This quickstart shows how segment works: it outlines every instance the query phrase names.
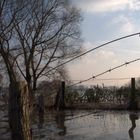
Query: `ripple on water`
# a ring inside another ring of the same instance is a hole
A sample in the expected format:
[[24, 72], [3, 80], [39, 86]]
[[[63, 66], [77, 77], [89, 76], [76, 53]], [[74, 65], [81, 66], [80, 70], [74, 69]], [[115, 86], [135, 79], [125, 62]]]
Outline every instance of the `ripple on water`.
[[[139, 134], [140, 126], [140, 113], [138, 112], [118, 111], [96, 111], [76, 110], [74, 111], [52, 112], [48, 112], [44, 115], [44, 119], [42, 116], [33, 115], [36, 116], [32, 119], [33, 139], [36, 140], [87, 140], [132, 140], [130, 139], [139, 140], [140, 138], [140, 132]], [[2, 112], [0, 112], [0, 140], [9, 140], [10, 138], [10, 133], [6, 113]]]

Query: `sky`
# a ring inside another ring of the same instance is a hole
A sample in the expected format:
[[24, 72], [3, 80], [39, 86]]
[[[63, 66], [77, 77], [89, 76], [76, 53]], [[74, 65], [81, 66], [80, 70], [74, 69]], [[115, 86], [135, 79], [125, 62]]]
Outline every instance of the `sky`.
[[[83, 18], [81, 25], [82, 36], [83, 42], [83, 50], [86, 51], [104, 43], [120, 37], [135, 33], [140, 31], [140, 0], [72, 0], [74, 6], [81, 10], [81, 14]], [[90, 53], [67, 65], [69, 76], [73, 83], [77, 82], [77, 80], [83, 80], [95, 75], [96, 75], [116, 66], [140, 57], [140, 36], [135, 36], [130, 38], [129, 38], [110, 44]], [[89, 81], [83, 84], [87, 85], [102, 84], [114, 86], [120, 86], [130, 81], [130, 79], [124, 80], [113, 80], [111, 81], [105, 80], [102, 81], [96, 79], [123, 78], [140, 77], [140, 61], [136, 62], [101, 76], [94, 80]]]

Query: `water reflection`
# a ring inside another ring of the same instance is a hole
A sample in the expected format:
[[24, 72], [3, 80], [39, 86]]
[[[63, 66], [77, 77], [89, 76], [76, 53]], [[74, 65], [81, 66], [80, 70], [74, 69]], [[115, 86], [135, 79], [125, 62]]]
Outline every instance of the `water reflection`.
[[38, 129], [42, 129], [43, 128], [44, 120], [44, 113], [39, 113], [38, 118]]
[[58, 129], [61, 129], [61, 131], [57, 133], [61, 136], [64, 136], [66, 133], [65, 118], [65, 112], [61, 111], [62, 112], [58, 112], [58, 113], [55, 118], [55, 119], [57, 126]]
[[136, 113], [131, 113], [129, 116], [129, 118], [131, 122], [132, 125], [128, 132], [129, 134], [130, 140], [134, 140], [134, 132], [133, 132], [136, 127], [136, 120], [140, 119], [139, 118], [138, 114]]
[[[33, 139], [36, 140], [89, 140], [121, 140], [127, 140], [129, 136], [130, 138], [128, 139], [133, 140], [138, 140], [140, 139], [140, 135], [139, 131], [140, 127], [140, 120], [139, 118], [140, 112], [133, 112], [129, 113], [128, 111], [98, 111], [94, 113], [91, 113], [91, 111], [80, 110], [77, 110], [73, 111], [63, 111], [59, 112], [53, 111], [44, 112], [44, 116], [42, 113], [38, 113], [38, 111], [34, 116], [32, 120], [33, 122], [32, 126], [33, 130]], [[10, 133], [8, 125], [7, 116], [2, 112], [0, 112], [0, 140], [9, 140], [10, 138]], [[130, 126], [130, 129], [127, 127]]]

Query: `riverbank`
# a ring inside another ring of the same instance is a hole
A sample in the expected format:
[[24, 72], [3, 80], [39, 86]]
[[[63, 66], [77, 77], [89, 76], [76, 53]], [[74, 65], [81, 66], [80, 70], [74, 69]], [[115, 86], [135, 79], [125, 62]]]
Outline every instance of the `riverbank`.
[[[66, 105], [66, 109], [86, 109], [84, 110], [92, 109], [107, 110], [127, 110], [128, 104], [122, 104], [108, 103], [85, 103], [87, 104], [83, 103], [77, 103], [75, 104], [71, 104], [73, 105], [67, 104]], [[138, 109], [140, 109], [140, 103], [138, 106]]]

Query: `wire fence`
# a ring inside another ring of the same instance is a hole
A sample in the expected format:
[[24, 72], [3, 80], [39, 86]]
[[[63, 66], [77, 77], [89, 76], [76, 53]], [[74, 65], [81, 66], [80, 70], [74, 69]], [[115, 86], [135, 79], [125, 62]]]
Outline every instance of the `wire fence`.
[[128, 35], [115, 39], [112, 40], [102, 44], [96, 47], [84, 52], [79, 55], [72, 58], [67, 61], [64, 62], [60, 64], [55, 67], [52, 68], [45, 73], [47, 73], [51, 72], [53, 70], [57, 69], [57, 68], [67, 64], [68, 63], [69, 63], [75, 60], [75, 59], [79, 59], [78, 58], [83, 56], [87, 54], [96, 50], [105, 46], [113, 43], [121, 40], [135, 36], [139, 36], [138, 35], [140, 36], [140, 32], [136, 32], [138, 33], [135, 33]]
[[88, 81], [93, 80], [98, 77], [110, 72], [111, 72], [124, 66], [128, 66], [126, 65], [136, 62], [140, 60], [140, 58], [139, 58], [132, 60], [119, 65], [109, 69], [94, 76], [92, 76], [84, 80], [82, 80], [73, 84], [68, 86], [69, 87], [70, 87], [83, 83]]
[[[72, 97], [68, 97], [72, 95], [67, 94], [67, 98], [71, 99], [72, 98], [72, 102], [114, 102], [119, 102], [120, 104], [123, 103], [127, 102], [128, 96], [128, 94], [122, 94], [121, 91], [117, 91], [116, 89], [112, 90], [113, 89], [109, 90], [104, 88], [95, 87], [92, 89], [88, 89], [90, 90], [89, 92], [85, 92], [84, 95], [80, 96], [74, 95], [74, 92], [72, 96]], [[72, 58], [65, 62], [60, 64], [53, 68], [52, 68], [46, 72], [48, 73], [53, 70], [57, 69], [57, 68], [62, 66], [70, 62], [75, 60], [76, 59], [93, 51], [107, 45], [120, 40], [134, 36], [139, 35], [140, 35], [140, 32], [136, 33], [121, 37], [105, 43], [100, 45], [85, 52], [77, 56]], [[132, 63], [136, 62], [140, 60], [140, 58], [139, 58], [132, 60], [119, 65], [102, 72], [96, 75], [95, 75], [83, 80], [81, 80], [66, 87], [69, 88], [70, 88], [83, 83], [91, 80], [95, 80], [96, 78], [105, 74], [111, 72], [124, 66], [126, 66]], [[120, 79], [123, 80], [127, 78], [125, 78]], [[108, 80], [113, 80], [111, 79], [105, 79]]]

